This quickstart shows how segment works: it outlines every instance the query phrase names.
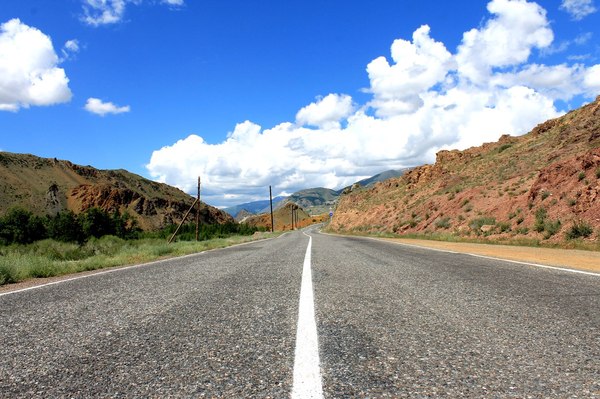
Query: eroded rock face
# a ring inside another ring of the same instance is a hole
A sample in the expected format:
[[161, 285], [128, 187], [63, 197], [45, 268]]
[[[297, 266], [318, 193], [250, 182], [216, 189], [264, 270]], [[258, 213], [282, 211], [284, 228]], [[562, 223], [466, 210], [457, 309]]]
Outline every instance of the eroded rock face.
[[64, 209], [62, 197], [60, 193], [58, 185], [54, 183], [49, 187], [45, 197], [46, 205], [46, 213], [50, 215], [56, 215]]

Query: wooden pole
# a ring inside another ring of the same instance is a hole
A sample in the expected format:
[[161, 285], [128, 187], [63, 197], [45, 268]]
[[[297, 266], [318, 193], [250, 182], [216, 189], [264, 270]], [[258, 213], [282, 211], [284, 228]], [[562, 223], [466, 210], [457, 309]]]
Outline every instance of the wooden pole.
[[198, 206], [196, 210], [196, 226], [195, 237], [196, 241], [199, 241], [199, 229], [200, 209], [201, 205], [200, 200], [200, 193], [201, 181], [200, 177], [198, 177], [197, 196], [197, 204]]
[[173, 234], [168, 241], [168, 243], [171, 243], [174, 239], [176, 235], [187, 218], [187, 217], [192, 210], [195, 206], [198, 201], [198, 199], [196, 199], [192, 205], [186, 213], [183, 218], [176, 230]]
[[269, 186], [270, 202], [271, 220], [271, 232], [274, 232], [274, 221], [273, 210], [272, 195], [272, 191], [271, 186]]

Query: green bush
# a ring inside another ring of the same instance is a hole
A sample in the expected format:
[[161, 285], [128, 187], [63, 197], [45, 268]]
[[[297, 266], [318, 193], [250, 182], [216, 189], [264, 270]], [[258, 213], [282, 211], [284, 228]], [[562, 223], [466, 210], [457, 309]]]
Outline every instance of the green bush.
[[560, 220], [557, 220], [553, 221], [548, 221], [545, 223], [544, 230], [545, 232], [544, 237], [547, 239], [556, 234], [560, 230], [561, 226], [561, 222]]
[[436, 220], [435, 225], [438, 228], [448, 229], [451, 225], [450, 221], [450, 217], [446, 217]]
[[511, 224], [507, 222], [501, 222], [497, 224], [497, 227], [501, 234], [502, 233], [511, 231]]
[[0, 218], [0, 243], [6, 245], [15, 243], [22, 244], [28, 244], [37, 240], [45, 238], [47, 234], [43, 218], [34, 215], [28, 211], [18, 207], [10, 209], [4, 217]]
[[480, 232], [483, 225], [496, 225], [496, 219], [492, 217], [484, 217], [480, 218], [474, 219], [468, 224], [470, 228], [475, 231]]
[[593, 232], [593, 228], [587, 223], [583, 221], [575, 221], [571, 227], [566, 233], [566, 238], [569, 239], [586, 238], [590, 236]]
[[545, 229], [545, 223], [547, 216], [547, 212], [545, 208], [541, 207], [536, 210], [535, 214], [535, 218], [534, 231], [539, 232], [543, 232]]

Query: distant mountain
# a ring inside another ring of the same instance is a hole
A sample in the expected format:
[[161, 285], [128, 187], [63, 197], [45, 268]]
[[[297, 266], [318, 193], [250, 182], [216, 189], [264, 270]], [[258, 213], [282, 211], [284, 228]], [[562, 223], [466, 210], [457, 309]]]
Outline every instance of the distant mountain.
[[348, 187], [339, 190], [335, 190], [324, 188], [312, 188], [299, 191], [293, 194], [278, 206], [291, 202], [295, 203], [303, 208], [311, 215], [317, 215], [329, 213], [335, 207], [340, 196], [343, 192], [351, 189], [351, 187], [359, 185], [362, 187], [371, 187], [376, 183], [401, 176], [411, 168], [385, 171], [366, 179], [364, 179]]
[[[0, 152], [0, 214], [4, 214], [10, 208], [18, 206], [39, 215], [54, 214], [64, 210], [71, 210], [77, 214], [95, 206], [110, 212], [118, 209], [121, 213], [126, 211], [136, 218], [141, 228], [148, 230], [160, 228], [172, 223], [179, 223], [194, 201], [193, 197], [174, 187], [161, 183], [154, 182], [124, 170], [101, 170], [88, 166], [76, 165], [68, 161], [39, 157], [32, 155]], [[201, 220], [208, 224], [233, 222], [233, 218], [226, 213], [202, 203], [201, 208]]]
[[289, 203], [294, 203], [301, 207], [308, 213], [312, 215], [320, 214], [328, 212], [329, 208], [334, 206], [340, 194], [338, 191], [326, 188], [312, 188], [299, 191], [290, 196], [278, 206], [278, 208]]
[[[252, 214], [260, 213], [266, 208], [270, 207], [270, 202], [267, 198], [267, 200], [262, 200], [245, 203], [230, 207], [222, 209], [224, 211], [231, 215], [231, 216], [236, 217], [240, 211], [244, 210]], [[282, 196], [277, 197], [273, 198], [273, 206], [275, 207], [277, 203], [287, 198], [288, 197]]]
[[[334, 190], [326, 188], [313, 188], [301, 190], [292, 194], [288, 197], [280, 196], [273, 199], [273, 206], [275, 210], [283, 207], [290, 203], [294, 203], [300, 206], [310, 215], [316, 215], [328, 213], [335, 205], [342, 192], [351, 187], [347, 187], [339, 190]], [[251, 214], [255, 214], [270, 213], [270, 206], [268, 200], [257, 201], [240, 204], [232, 207], [222, 209], [239, 220], [249, 215], [245, 214], [240, 218], [239, 213], [243, 210]], [[355, 183], [363, 187], [370, 187], [376, 183], [382, 181], [400, 176], [411, 168], [397, 170], [388, 170], [368, 178]]]
[[379, 182], [392, 178], [400, 177], [405, 173], [411, 170], [413, 168], [405, 168], [397, 170], [389, 170], [375, 175], [369, 178], [361, 180], [362, 181], [357, 182], [360, 186], [365, 187], [370, 187]]

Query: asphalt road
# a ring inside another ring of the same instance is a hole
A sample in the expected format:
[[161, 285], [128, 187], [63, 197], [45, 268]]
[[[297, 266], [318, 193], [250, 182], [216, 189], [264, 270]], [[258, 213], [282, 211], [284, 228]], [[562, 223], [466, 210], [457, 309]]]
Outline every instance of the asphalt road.
[[[323, 392], [324, 398], [437, 398], [600, 398], [600, 277], [545, 269], [358, 238], [333, 237], [312, 232], [312, 275]], [[299, 231], [280, 238], [114, 272], [0, 296], [0, 398], [98, 397], [161, 397], [288, 398], [292, 390], [295, 346], [302, 269], [309, 238]]]

